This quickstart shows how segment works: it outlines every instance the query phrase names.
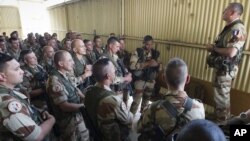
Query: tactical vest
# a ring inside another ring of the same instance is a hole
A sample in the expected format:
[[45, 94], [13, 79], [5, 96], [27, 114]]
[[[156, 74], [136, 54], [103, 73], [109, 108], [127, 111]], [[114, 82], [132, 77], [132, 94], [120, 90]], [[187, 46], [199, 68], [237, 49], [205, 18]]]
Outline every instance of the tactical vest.
[[99, 129], [97, 117], [97, 112], [100, 101], [105, 98], [111, 95], [115, 95], [114, 92], [106, 90], [97, 86], [92, 86], [94, 87], [90, 87], [87, 91], [85, 95], [85, 106], [88, 113], [93, 122], [94, 125], [96, 129]]
[[[142, 70], [142, 74], [139, 76], [134, 75], [133, 78], [137, 79], [138, 81], [138, 79], [146, 81], [152, 80], [156, 79], [154, 77], [156, 76], [152, 76], [152, 74], [158, 72], [159, 68], [160, 67], [150, 67]], [[137, 48], [136, 50], [139, 58], [138, 61], [138, 63], [142, 63], [147, 61], [147, 59], [144, 53], [144, 48]], [[153, 49], [151, 49], [151, 53], [152, 57], [150, 59], [158, 60], [157, 59], [159, 58], [160, 54], [157, 50]]]
[[108, 59], [112, 62], [116, 69], [116, 76], [121, 77], [125, 75], [126, 74], [123, 74], [121, 66], [115, 61], [111, 55], [112, 54], [106, 53], [102, 56], [108, 57], [106, 58], [110, 58]]
[[83, 60], [79, 60], [75, 55], [72, 55], [74, 60], [75, 65], [74, 72], [76, 76], [80, 76], [80, 75], [84, 74], [85, 65], [89, 64], [87, 59], [84, 55], [82, 59]]
[[[179, 128], [182, 127], [188, 123], [190, 121], [183, 115], [188, 111], [190, 111], [192, 107], [193, 101], [192, 99], [188, 97], [186, 102], [183, 107], [184, 107], [184, 111], [180, 113], [181, 112], [178, 112], [176, 107], [173, 105], [167, 100], [160, 100], [156, 102], [152, 103], [150, 109], [152, 114], [150, 116], [150, 123], [144, 126], [143, 127], [141, 134], [138, 138], [138, 141], [165, 141], [169, 140], [171, 134], [178, 131]], [[170, 114], [171, 118], [174, 122], [175, 120], [175, 126], [165, 130], [160, 125], [156, 123], [156, 115], [157, 107], [158, 107], [161, 106], [164, 110], [166, 113]], [[174, 97], [176, 95], [169, 94], [165, 96], [172, 96]]]
[[[229, 72], [233, 70], [234, 66], [239, 64], [241, 61], [244, 46], [239, 50], [238, 50], [237, 54], [233, 58], [225, 57], [227, 56], [222, 56], [215, 52], [211, 52], [209, 56], [207, 58], [207, 63], [209, 67], [211, 67], [215, 68], [220, 71], [229, 71]], [[236, 20], [238, 21], [235, 21], [229, 25], [225, 26], [221, 33], [218, 36], [217, 40], [215, 40], [215, 46], [219, 48], [226, 48], [224, 41], [225, 36], [230, 32], [233, 32], [232, 29], [233, 26], [237, 24], [243, 24], [241, 20]], [[233, 41], [235, 40], [234, 37], [229, 41]]]
[[[53, 71], [52, 74], [53, 75], [58, 77], [59, 81], [62, 85], [64, 85], [65, 88], [69, 95], [67, 95], [67, 99], [68, 98], [67, 102], [72, 103], [74, 103], [79, 104], [80, 102], [80, 97], [78, 96], [76, 87], [74, 87], [72, 83], [68, 80], [60, 73], [57, 71]], [[54, 110], [56, 114], [57, 119], [61, 120], [64, 119], [68, 119], [66, 118], [70, 119], [77, 113], [73, 112], [64, 112], [59, 109], [59, 108], [56, 110]]]

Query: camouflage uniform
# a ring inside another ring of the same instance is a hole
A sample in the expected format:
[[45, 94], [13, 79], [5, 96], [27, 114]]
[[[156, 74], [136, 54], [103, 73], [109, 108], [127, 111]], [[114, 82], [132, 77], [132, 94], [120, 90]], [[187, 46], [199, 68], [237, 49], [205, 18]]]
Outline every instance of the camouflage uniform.
[[157, 61], [157, 60], [159, 56], [159, 52], [153, 49], [152, 48], [150, 52], [146, 52], [143, 48], [137, 48], [137, 49], [132, 55], [130, 61], [130, 69], [131, 69], [133, 73], [133, 77], [135, 90], [135, 94], [133, 98], [134, 99], [131, 108], [131, 112], [135, 114], [138, 109], [138, 108], [142, 98], [141, 110], [142, 109], [148, 104], [150, 97], [152, 94], [154, 90], [155, 80], [157, 76], [158, 70], [160, 68], [154, 67], [143, 69], [141, 67], [141, 63], [145, 63], [145, 62], [150, 60], [153, 59]]
[[[194, 99], [191, 100], [193, 101], [191, 110], [188, 111], [184, 113], [184, 107], [177, 107], [176, 104], [179, 105], [177, 104], [183, 103], [178, 99], [179, 91], [170, 91], [165, 95], [163, 100], [154, 102], [150, 105], [147, 106], [144, 110], [139, 121], [138, 122], [137, 130], [140, 134], [141, 133], [153, 124], [155, 124], [159, 125], [165, 134], [166, 135], [167, 135], [171, 134], [173, 130], [178, 131], [178, 129], [179, 129], [185, 125], [181, 124], [185, 124], [192, 120], [199, 119], [204, 119], [205, 117], [205, 112], [203, 104], [198, 101]], [[161, 105], [159, 103], [162, 101], [167, 101], [173, 105], [176, 109], [178, 113], [177, 116], [179, 116], [183, 114], [180, 120], [180, 121], [184, 121], [182, 122], [178, 122], [178, 126], [174, 125], [177, 123], [177, 118], [172, 116], [168, 110]], [[154, 104], [159, 104], [154, 108], [152, 108]], [[156, 121], [152, 121], [153, 118]], [[156, 117], [151, 117], [154, 115]]]
[[132, 113], [128, 110], [125, 104], [122, 100], [120, 96], [112, 92], [110, 88], [106, 86], [101, 86], [100, 84], [96, 84], [98, 85], [92, 87], [86, 92], [85, 103], [87, 111], [93, 121], [95, 128], [100, 129], [103, 141], [126, 141], [128, 140], [129, 126], [131, 126], [133, 117]]
[[[73, 54], [72, 57], [74, 61], [75, 65], [74, 70], [74, 75], [77, 77], [81, 77], [78, 79], [82, 79], [81, 76], [82, 75], [86, 72], [84, 72], [87, 64], [88, 65], [89, 65], [89, 61], [86, 56], [83, 55], [83, 59], [82, 57], [80, 60], [75, 56], [77, 55]], [[85, 88], [89, 87], [88, 86], [93, 84], [93, 78], [91, 77], [89, 77], [83, 80], [84, 81], [79, 81], [79, 85], [78, 87], [83, 93], [85, 89]]]
[[[113, 64], [115, 66], [116, 72], [116, 76], [114, 81], [112, 85], [111, 84], [111, 89], [114, 91], [118, 92], [118, 91], [122, 92], [123, 96], [123, 100], [126, 104], [127, 106], [128, 99], [130, 95], [131, 91], [132, 90], [129, 90], [128, 86], [129, 84], [124, 83], [123, 76], [127, 75], [125, 73], [126, 70], [127, 72], [128, 72], [124, 65], [121, 63], [123, 63], [116, 54], [105, 53], [104, 56], [110, 59], [110, 60]], [[125, 69], [125, 70], [121, 70], [124, 69]], [[124, 66], [121, 66], [122, 65]], [[125, 68], [122, 68], [123, 67]]]
[[124, 65], [128, 68], [129, 68], [130, 61], [131, 53], [130, 53], [126, 50], [119, 50], [117, 54], [122, 61]]
[[[215, 74], [213, 82], [214, 91], [215, 109], [215, 114], [218, 122], [219, 121], [224, 121], [229, 118], [230, 118], [230, 92], [232, 80], [234, 79], [237, 73], [238, 69], [238, 64], [234, 65], [234, 66], [232, 70], [221, 70], [215, 69]], [[242, 54], [243, 47], [245, 43], [246, 37], [246, 30], [243, 24], [241, 23], [236, 23], [235, 25], [234, 22], [239, 22], [239, 20], [237, 20], [230, 24], [234, 24], [234, 25], [229, 28], [229, 29], [225, 31], [220, 33], [215, 42], [215, 46], [221, 48], [235, 47], [238, 51], [238, 52], [237, 56]], [[239, 31], [238, 36], [241, 36], [236, 40], [232, 40], [234, 35], [233, 35], [235, 31]], [[219, 64], [217, 65], [221, 65], [223, 64]]]
[[53, 59], [47, 58], [44, 57], [44, 59], [43, 57], [39, 63], [46, 71], [47, 73], [48, 71], [48, 75], [51, 71], [55, 70], [55, 67]]
[[28, 101], [27, 97], [20, 93], [7, 88], [4, 86], [0, 85], [0, 117], [1, 121], [0, 128], [0, 140], [5, 141], [16, 140], [14, 141], [22, 140], [33, 141], [37, 139], [41, 132], [41, 129], [32, 117], [39, 116], [34, 114], [28, 102]]
[[15, 51], [11, 49], [11, 48], [10, 46], [7, 50], [8, 54], [9, 55], [14, 58], [18, 61], [19, 61], [20, 53], [21, 53], [21, 49], [19, 49], [16, 53]]
[[32, 50], [35, 54], [39, 61], [40, 59], [41, 61], [42, 56], [42, 52], [41, 47], [40, 45], [36, 43], [33, 45], [32, 46], [29, 42], [27, 43], [26, 43], [22, 49], [23, 50]]
[[[45, 84], [47, 79], [47, 74], [45, 70], [44, 70], [42, 66], [38, 65], [37, 66], [32, 68], [27, 65], [24, 65], [22, 68], [24, 72], [23, 83], [22, 81], [22, 86], [26, 88], [27, 92], [25, 93], [28, 93], [32, 91], [33, 90], [39, 89], [43, 89], [45, 88]], [[37, 107], [41, 109], [45, 109], [47, 108], [46, 103], [44, 99], [43, 93], [38, 96], [34, 97], [31, 98], [31, 103], [35, 105]]]
[[66, 101], [70, 103], [75, 103], [79, 104], [80, 102], [80, 98], [78, 94], [78, 90], [68, 77], [56, 70], [52, 72], [49, 78], [47, 86], [47, 91], [49, 95], [52, 100], [52, 105], [56, 120], [56, 125], [57, 123], [60, 129], [60, 138], [66, 141], [88, 141], [89, 139], [89, 134], [88, 130], [85, 125], [83, 118], [80, 112], [66, 112], [62, 111], [58, 105], [61, 103]]
[[92, 52], [87, 52], [86, 56], [88, 59], [90, 64], [94, 64], [97, 60], [98, 59], [94, 51], [90, 51]]
[[94, 47], [93, 49], [93, 53], [94, 52], [97, 59], [98, 59], [103, 55], [101, 54], [105, 53], [105, 48], [103, 47], [100, 49], [96, 49], [96, 47]]

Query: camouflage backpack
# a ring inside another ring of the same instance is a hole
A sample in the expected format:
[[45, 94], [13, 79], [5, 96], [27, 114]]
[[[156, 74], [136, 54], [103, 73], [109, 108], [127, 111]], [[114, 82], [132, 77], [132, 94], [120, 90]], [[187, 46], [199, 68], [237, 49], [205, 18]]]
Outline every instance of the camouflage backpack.
[[[167, 100], [161, 100], [152, 104], [151, 107], [152, 116], [151, 117], [151, 123], [150, 123], [145, 126], [144, 126], [143, 130], [138, 138], [138, 141], [167, 141], [171, 140], [172, 136], [175, 132], [178, 132], [178, 128], [183, 126], [189, 122], [189, 121], [184, 115], [187, 111], [191, 110], [193, 102], [191, 98], [188, 98], [187, 101], [184, 106], [184, 111], [181, 113], [178, 112], [175, 106], [174, 106]], [[175, 126], [166, 132], [160, 125], [156, 123], [155, 114], [156, 116], [156, 110], [158, 106], [161, 106], [167, 113], [171, 114], [172, 117], [176, 119], [176, 121]]]

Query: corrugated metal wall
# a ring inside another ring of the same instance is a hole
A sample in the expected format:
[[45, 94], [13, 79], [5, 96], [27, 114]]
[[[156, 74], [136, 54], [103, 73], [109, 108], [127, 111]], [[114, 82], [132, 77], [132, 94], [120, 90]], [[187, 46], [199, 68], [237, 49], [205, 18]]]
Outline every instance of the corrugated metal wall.
[[[86, 0], [71, 4], [66, 6], [66, 15], [68, 18], [68, 26], [65, 30], [72, 29], [70, 30], [86, 33], [84, 37], [91, 39], [93, 36], [93, 32], [95, 29], [97, 34], [106, 35], [112, 32], [119, 34], [124, 34], [127, 38], [126, 43], [129, 51], [133, 51], [136, 47], [140, 47], [142, 44], [142, 37], [148, 34], [152, 35], [156, 40], [157, 48], [161, 53], [161, 59], [165, 65], [171, 57], [180, 57], [184, 59], [189, 66], [189, 71], [192, 76], [199, 79], [211, 82], [213, 73], [212, 69], [206, 68], [205, 58], [208, 54], [204, 47], [204, 44], [211, 43], [213, 42], [216, 36], [222, 29], [225, 24], [222, 20], [222, 13], [224, 9], [230, 2], [235, 2], [232, 0]], [[246, 50], [238, 76], [233, 86], [233, 88], [250, 93], [250, 88], [248, 85], [250, 82], [250, 62], [249, 43], [250, 37], [246, 44]], [[250, 0], [235, 0], [242, 3], [245, 9], [242, 18], [247, 28], [247, 32], [250, 34]], [[63, 7], [51, 8], [50, 11], [62, 8]], [[64, 22], [57, 18], [58, 22]]]
[[[85, 1], [81, 1], [66, 5], [54, 8], [49, 9], [49, 10], [51, 14], [51, 19], [56, 20], [54, 21], [61, 22], [66, 23], [66, 22], [61, 20], [61, 19], [54, 14], [61, 14], [59, 15], [67, 18], [67, 26], [68, 27], [63, 30], [70, 30], [80, 32], [86, 34], [93, 34], [95, 33], [99, 35], [107, 35], [112, 32], [118, 34], [122, 33], [121, 32], [121, 0], [83, 0]], [[56, 28], [57, 25], [53, 25], [52, 27]], [[55, 13], [53, 11], [59, 11]], [[62, 13], [58, 12], [62, 10]]]
[[59, 35], [57, 36], [61, 39], [64, 38], [66, 33], [67, 33], [67, 22], [68, 24], [67, 20], [66, 11], [66, 6], [63, 6], [55, 8], [49, 10], [50, 19], [51, 25], [51, 32], [55, 32]]
[[[217, 34], [221, 31], [225, 24], [222, 20], [222, 13], [224, 9], [230, 2], [235, 2], [232, 0], [161, 0], [125, 0], [125, 15], [124, 17], [125, 35], [127, 35], [127, 46], [130, 51], [134, 50], [135, 47], [140, 47], [142, 43], [141, 39], [148, 34], [152, 35], [156, 40], [157, 48], [161, 53], [161, 59], [165, 65], [171, 57], [179, 57], [184, 59], [189, 66], [189, 71], [192, 77], [211, 82], [213, 73], [212, 69], [206, 68], [206, 57], [208, 54], [204, 47], [204, 44], [211, 43], [213, 42]], [[250, 93], [250, 89], [249, 85], [250, 81], [250, 52], [245, 52], [238, 76], [238, 77], [234, 83], [233, 88]], [[244, 14], [242, 18], [247, 28], [247, 32], [250, 34], [250, 0], [237, 0], [237, 2], [241, 2], [244, 7]], [[250, 50], [249, 43], [250, 37], [246, 44], [246, 50]]]
[[8, 37], [10, 33], [15, 30], [19, 32], [20, 36], [22, 35], [21, 28], [20, 14], [19, 13], [18, 8], [14, 7], [6, 6], [0, 6], [0, 31], [2, 35], [2, 32], [6, 32]]

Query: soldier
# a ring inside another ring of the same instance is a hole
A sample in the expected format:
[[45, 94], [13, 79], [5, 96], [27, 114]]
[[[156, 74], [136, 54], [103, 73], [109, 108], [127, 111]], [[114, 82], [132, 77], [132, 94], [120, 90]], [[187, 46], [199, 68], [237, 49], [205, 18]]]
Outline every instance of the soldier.
[[124, 65], [122, 61], [123, 60], [120, 60], [117, 54], [120, 48], [120, 44], [118, 39], [115, 37], [110, 37], [107, 42], [107, 53], [104, 54], [105, 57], [109, 58], [115, 67], [116, 71], [116, 76], [114, 82], [111, 86], [112, 90], [116, 92], [117, 93], [122, 92], [124, 101], [126, 104], [127, 106], [127, 103], [129, 96], [132, 92], [132, 88], [129, 83], [132, 81], [132, 74], [128, 72], [127, 68]]
[[244, 45], [246, 40], [246, 30], [243, 24], [240, 19], [243, 12], [243, 6], [239, 3], [230, 3], [224, 11], [223, 14], [223, 19], [227, 24], [221, 33], [219, 34], [217, 39], [214, 44], [208, 44], [206, 47], [209, 52], [212, 54], [208, 57], [207, 62], [209, 66], [215, 68], [215, 75], [213, 83], [214, 91], [215, 111], [216, 121], [221, 124], [224, 121], [230, 117], [230, 92], [232, 81], [235, 77], [237, 73], [238, 69], [238, 65], [240, 62], [243, 50]]
[[42, 51], [40, 46], [36, 41], [35, 37], [33, 33], [29, 33], [31, 34], [28, 34], [28, 38], [27, 42], [22, 49], [23, 50], [28, 50], [28, 49], [33, 51], [37, 57], [39, 61], [41, 59], [42, 55]]
[[6, 32], [2, 32], [4, 33], [2, 34], [6, 42], [7, 41], [8, 41], [9, 38], [6, 34]]
[[38, 64], [36, 55], [35, 54], [32, 50], [23, 50], [21, 54], [22, 54], [23, 60], [25, 64], [22, 68], [24, 71], [24, 80], [22, 84], [27, 90], [27, 93], [30, 95], [31, 99], [31, 103], [35, 105], [37, 107], [44, 110], [45, 109], [47, 108], [46, 103], [44, 99], [45, 89], [45, 85], [47, 78], [47, 73], [44, 69], [43, 67]]
[[11, 38], [9, 39], [10, 45], [7, 50], [8, 54], [14, 58], [18, 61], [20, 56], [21, 51], [19, 42], [17, 38]]
[[0, 36], [0, 52], [3, 53], [7, 54], [7, 52], [5, 40], [3, 36]]
[[105, 52], [105, 48], [102, 46], [102, 42], [101, 37], [96, 35], [94, 38], [93, 43], [94, 41], [94, 47], [93, 51], [94, 51], [97, 58], [97, 59]]
[[159, 63], [158, 59], [160, 54], [157, 50], [153, 49], [152, 48], [154, 42], [152, 36], [148, 35], [146, 35], [143, 40], [144, 46], [141, 48], [137, 48], [135, 52], [132, 55], [130, 61], [130, 68], [133, 72], [133, 79], [134, 83], [135, 91], [134, 99], [131, 107], [131, 111], [132, 113], [136, 113], [138, 109], [140, 103], [142, 98], [141, 110], [142, 109], [148, 104], [150, 97], [154, 91], [155, 79], [157, 76], [158, 71], [160, 63]]
[[46, 90], [52, 100], [52, 105], [56, 120], [57, 120], [57, 124], [60, 129], [60, 136], [62, 140], [69, 141], [89, 141], [89, 133], [86, 127], [81, 114], [79, 110], [84, 104], [80, 100], [85, 97], [81, 92], [70, 80], [67, 74], [69, 71], [73, 71], [74, 62], [70, 54], [66, 51], [61, 50], [56, 52], [54, 56], [54, 60], [55, 64], [57, 70], [52, 71], [47, 82], [47, 86]]
[[44, 33], [44, 38], [45, 38], [47, 42], [51, 39], [51, 35], [47, 32]]
[[[141, 116], [141, 118], [138, 123], [138, 132], [142, 134], [139, 138], [139, 141], [146, 141], [152, 139], [154, 133], [160, 137], [158, 138], [163, 138], [171, 134], [174, 130], [176, 131], [190, 121], [196, 119], [204, 119], [205, 117], [204, 107], [202, 103], [194, 99], [189, 98], [184, 89], [186, 83], [189, 82], [190, 77], [188, 74], [187, 65], [183, 60], [176, 58], [170, 60], [166, 67], [165, 76], [166, 78], [166, 82], [168, 86], [168, 90], [169, 90], [162, 100], [159, 100], [146, 107]], [[162, 130], [155, 130], [160, 129]], [[153, 139], [156, 140], [158, 139]]]
[[59, 49], [63, 48], [61, 46], [61, 42], [59, 41], [57, 37], [58, 37], [57, 34], [58, 33], [53, 33], [52, 36], [53, 39], [55, 40], [58, 47]]
[[99, 129], [101, 133], [101, 137], [102, 141], [127, 141], [128, 139], [129, 125], [130, 127], [132, 123], [133, 115], [127, 108], [120, 96], [116, 94], [111, 90], [110, 86], [113, 82], [115, 78], [115, 68], [112, 62], [108, 58], [104, 58], [97, 61], [93, 66], [93, 74], [98, 84], [88, 89], [86, 93], [86, 100], [85, 98], [86, 109], [90, 117], [91, 118], [96, 129]]
[[120, 48], [117, 54], [118, 54], [119, 57], [127, 68], [129, 68], [130, 61], [131, 53], [128, 52], [125, 48], [125, 38], [120, 38], [119, 40], [120, 44]]
[[14, 141], [22, 140], [31, 141], [35, 140], [40, 141], [44, 139], [48, 135], [52, 128], [55, 122], [55, 118], [47, 112], [42, 112], [42, 117], [44, 121], [36, 120], [41, 118], [38, 114], [34, 112], [33, 108], [30, 106], [29, 101], [26, 96], [14, 90], [13, 90], [15, 86], [23, 81], [23, 76], [24, 72], [20, 68], [19, 63], [13, 58], [7, 55], [0, 53], [0, 101], [1, 105], [0, 110], [1, 114], [0, 115], [1, 122], [0, 127], [0, 139], [5, 141], [16, 140]]
[[93, 64], [97, 61], [97, 57], [93, 50], [93, 45], [92, 41], [91, 41], [87, 39], [85, 39], [84, 42], [85, 45], [87, 50], [86, 56], [87, 56], [91, 64]]
[[53, 70], [55, 69], [53, 58], [54, 56], [54, 52], [55, 54], [53, 47], [49, 46], [44, 46], [43, 49], [43, 57], [40, 62], [39, 64], [45, 69], [47, 73], [49, 73]]
[[[22, 39], [19, 38], [19, 33], [17, 31], [13, 31], [10, 35], [10, 38], [14, 38], [17, 39], [19, 44], [21, 50], [23, 47], [23, 43]], [[10, 43], [11, 45], [11, 42]]]
[[59, 49], [59, 48], [55, 39], [51, 38], [52, 39], [47, 40], [47, 44], [48, 46], [52, 46], [54, 49], [54, 51], [58, 51]]
[[72, 53], [71, 42], [72, 44], [71, 40], [66, 38], [64, 41], [64, 43], [62, 49], [63, 50], [65, 50], [71, 53]]
[[72, 49], [73, 51], [72, 56], [76, 67], [74, 67], [74, 75], [80, 79], [78, 88], [83, 92], [84, 92], [85, 88], [93, 83], [90, 77], [92, 75], [92, 71], [91, 70], [92, 66], [89, 62], [86, 56], [86, 48], [82, 40], [78, 39], [74, 39], [72, 43]]

